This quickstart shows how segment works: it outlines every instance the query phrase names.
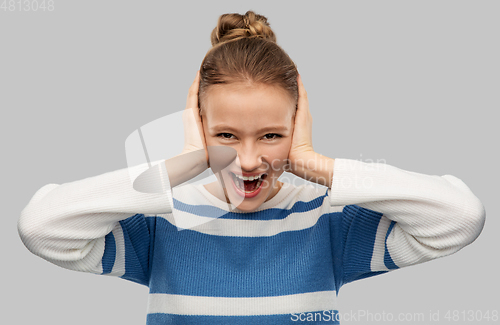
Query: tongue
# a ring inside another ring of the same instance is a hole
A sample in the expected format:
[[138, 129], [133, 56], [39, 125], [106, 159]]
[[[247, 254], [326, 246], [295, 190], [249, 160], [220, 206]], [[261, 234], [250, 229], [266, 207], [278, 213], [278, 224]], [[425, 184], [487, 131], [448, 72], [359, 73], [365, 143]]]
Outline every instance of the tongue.
[[256, 179], [252, 181], [244, 181], [245, 192], [246, 191], [254, 191], [258, 182], [259, 179]]

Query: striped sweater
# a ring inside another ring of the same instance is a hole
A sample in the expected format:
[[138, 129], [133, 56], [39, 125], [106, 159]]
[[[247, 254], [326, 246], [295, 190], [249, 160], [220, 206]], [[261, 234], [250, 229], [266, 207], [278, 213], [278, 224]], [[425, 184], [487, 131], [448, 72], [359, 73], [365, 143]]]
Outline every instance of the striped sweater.
[[31, 252], [61, 267], [77, 271], [120, 277], [149, 287], [147, 324], [295, 324], [313, 315], [316, 321], [307, 324], [338, 324], [340, 316], [336, 303], [339, 290], [344, 284], [451, 254], [474, 241], [482, 230], [485, 219], [485, 210], [481, 202], [461, 180], [451, 175], [437, 176], [406, 171], [387, 164], [371, 163], [348, 159], [335, 159], [334, 172], [331, 188], [320, 188], [309, 185], [296, 186], [286, 183], [274, 197], [252, 212], [243, 212], [215, 197], [201, 185], [191, 184], [171, 189], [166, 176], [162, 193], [141, 193], [133, 189], [131, 180], [148, 166], [139, 165], [64, 184], [48, 184], [39, 189], [22, 212], [18, 224], [19, 237]]

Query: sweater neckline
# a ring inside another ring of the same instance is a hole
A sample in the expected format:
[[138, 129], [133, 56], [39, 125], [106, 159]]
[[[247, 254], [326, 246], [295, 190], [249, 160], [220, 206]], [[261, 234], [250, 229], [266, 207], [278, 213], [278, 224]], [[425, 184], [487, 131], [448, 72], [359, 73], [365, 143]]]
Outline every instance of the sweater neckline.
[[295, 188], [292, 184], [284, 182], [283, 181], [283, 185], [280, 189], [276, 195], [269, 200], [261, 204], [256, 210], [250, 211], [243, 211], [238, 209], [234, 204], [223, 201], [218, 198], [208, 191], [202, 184], [198, 184], [194, 186], [201, 194], [215, 206], [228, 212], [245, 213], [252, 213], [268, 209], [274, 207], [284, 200]]

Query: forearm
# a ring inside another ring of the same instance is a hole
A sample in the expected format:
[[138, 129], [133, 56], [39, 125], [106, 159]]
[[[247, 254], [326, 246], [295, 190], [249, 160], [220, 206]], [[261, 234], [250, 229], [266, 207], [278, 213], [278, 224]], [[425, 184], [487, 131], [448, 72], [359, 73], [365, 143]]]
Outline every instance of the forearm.
[[331, 188], [334, 169], [335, 160], [312, 151], [311, 152], [303, 155], [302, 157], [290, 162], [291, 163], [292, 173], [297, 176], [312, 182]]
[[98, 263], [100, 257], [97, 251], [102, 251], [104, 243], [104, 237], [115, 227], [118, 222], [136, 214], [152, 215], [172, 212], [172, 201], [170, 191], [159, 193], [142, 193], [134, 190], [132, 183], [133, 177], [147, 169], [149, 165], [145, 164], [118, 170], [72, 182], [61, 184], [47, 184], [38, 190], [27, 205], [22, 211], [18, 223], [18, 231], [21, 239], [27, 248], [33, 253], [56, 264], [71, 262], [78, 268], [79, 261], [87, 260], [80, 268], [86, 268], [93, 263]]
[[391, 235], [386, 240], [392, 257], [406, 265], [448, 255], [455, 252], [474, 241], [482, 230], [485, 218], [484, 206], [463, 181], [453, 175], [430, 175], [407, 171], [384, 163], [368, 163], [347, 159], [336, 159], [333, 181], [329, 196], [332, 206], [356, 205], [364, 208], [382, 213], [389, 220], [386, 224], [387, 228], [391, 222], [395, 222]]

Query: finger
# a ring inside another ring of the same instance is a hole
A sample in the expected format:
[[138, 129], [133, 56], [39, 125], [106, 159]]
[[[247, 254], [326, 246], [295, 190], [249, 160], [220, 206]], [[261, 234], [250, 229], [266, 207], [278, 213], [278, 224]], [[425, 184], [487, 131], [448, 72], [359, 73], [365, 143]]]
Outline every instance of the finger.
[[297, 78], [297, 85], [299, 89], [299, 106], [300, 104], [304, 105], [307, 105], [308, 101], [307, 100], [307, 92], [305, 88], [304, 89], [304, 85], [302, 82], [302, 78], [299, 73], [299, 75]]
[[304, 87], [300, 73], [299, 75], [298, 73], [297, 82], [299, 93], [301, 95], [305, 95], [304, 92]]
[[199, 86], [200, 76], [199, 69], [194, 80], [192, 84], [189, 89], [188, 94], [186, 105], [186, 109], [189, 108], [198, 108], [198, 98]]
[[297, 80], [298, 86], [299, 98], [298, 102], [300, 108], [302, 106], [308, 105], [307, 93], [304, 86], [302, 82], [302, 79], [299, 73]]

